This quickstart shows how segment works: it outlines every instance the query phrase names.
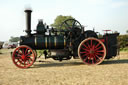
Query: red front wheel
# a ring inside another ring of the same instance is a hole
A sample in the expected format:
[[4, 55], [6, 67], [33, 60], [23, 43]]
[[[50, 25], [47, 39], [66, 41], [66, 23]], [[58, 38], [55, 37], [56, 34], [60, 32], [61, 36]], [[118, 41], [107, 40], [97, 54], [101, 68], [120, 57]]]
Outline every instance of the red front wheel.
[[22, 68], [28, 68], [29, 67], [34, 63], [35, 59], [35, 55], [33, 50], [29, 47], [25, 45], [20, 45], [22, 46], [17, 47], [14, 51], [12, 55], [12, 58], [13, 62], [17, 67]]
[[84, 40], [80, 43], [80, 44], [78, 48], [78, 55], [85, 64], [91, 65], [100, 64], [104, 59], [106, 55], [106, 49], [104, 43], [103, 45], [103, 41], [102, 43], [99, 39], [93, 38], [89, 38]]

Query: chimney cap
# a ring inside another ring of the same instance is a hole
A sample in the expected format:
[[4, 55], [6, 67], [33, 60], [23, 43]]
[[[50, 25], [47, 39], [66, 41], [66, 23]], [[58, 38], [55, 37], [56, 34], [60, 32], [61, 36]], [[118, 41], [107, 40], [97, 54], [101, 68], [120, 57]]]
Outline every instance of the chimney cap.
[[23, 12], [32, 12], [32, 10], [31, 9], [27, 9]]

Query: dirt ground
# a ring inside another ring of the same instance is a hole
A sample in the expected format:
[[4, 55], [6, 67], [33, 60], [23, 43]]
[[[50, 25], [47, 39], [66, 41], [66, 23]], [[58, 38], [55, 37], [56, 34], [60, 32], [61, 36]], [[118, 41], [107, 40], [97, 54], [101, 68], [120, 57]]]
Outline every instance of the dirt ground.
[[[121, 55], [113, 59], [109, 60], [105, 60], [102, 64], [93, 66], [84, 65], [80, 59], [74, 59], [66, 61], [58, 62], [60, 61], [55, 61], [51, 59], [44, 60], [43, 58], [37, 60], [31, 68], [25, 69], [21, 69], [16, 67], [12, 62], [10, 54], [11, 50], [4, 49], [4, 51], [2, 51], [0, 50], [2, 53], [1, 55], [0, 53], [0, 85], [128, 85], [128, 52], [121, 53]], [[39, 62], [40, 61], [42, 62]]]

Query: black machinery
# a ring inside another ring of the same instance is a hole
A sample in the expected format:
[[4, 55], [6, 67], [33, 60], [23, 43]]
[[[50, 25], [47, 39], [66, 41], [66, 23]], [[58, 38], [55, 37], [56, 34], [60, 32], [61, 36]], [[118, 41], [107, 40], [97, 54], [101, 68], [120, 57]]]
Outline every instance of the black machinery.
[[20, 46], [15, 49], [12, 55], [12, 58], [13, 62], [17, 67], [22, 68], [27, 68], [31, 66], [36, 60], [37, 56], [37, 54], [36, 50], [44, 50], [43, 54], [45, 55], [45, 58], [54, 58], [52, 59], [61, 61], [64, 60], [68, 60], [72, 58], [73, 57], [74, 59], [79, 58], [86, 64], [91, 65], [99, 64], [105, 59], [109, 59], [117, 55], [118, 48], [117, 43], [117, 35], [118, 37], [119, 33], [113, 33], [107, 34], [109, 33], [104, 34], [102, 38], [99, 38], [97, 34], [97, 33], [92, 30], [90, 30], [84, 31], [84, 28], [77, 20], [73, 19], [69, 19], [65, 21], [60, 25], [60, 29], [53, 28], [49, 28], [49, 26], [45, 25], [42, 20], [39, 20], [36, 31], [36, 33], [31, 34], [31, 10], [25, 10], [26, 16], [26, 28], [25, 32], [28, 34], [20, 37]]

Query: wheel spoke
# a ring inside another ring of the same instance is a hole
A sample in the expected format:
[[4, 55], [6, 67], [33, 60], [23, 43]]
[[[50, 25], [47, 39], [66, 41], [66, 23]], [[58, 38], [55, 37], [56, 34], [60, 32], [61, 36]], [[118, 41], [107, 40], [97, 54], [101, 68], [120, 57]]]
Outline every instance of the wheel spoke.
[[29, 59], [30, 61], [34, 61], [30, 58]]
[[34, 61], [33, 60], [31, 57], [27, 57], [27, 61], [28, 60]]
[[21, 59], [21, 57], [15, 57], [15, 59]]
[[29, 56], [27, 55], [31, 54], [31, 51], [30, 51], [24, 56]]
[[34, 56], [25, 56], [28, 58], [32, 57]]
[[65, 21], [66, 26], [70, 28], [71, 29], [70, 25], [66, 22]]
[[[72, 34], [76, 34], [72, 37], [77, 37], [73, 39], [75, 40], [74, 41], [78, 40], [80, 37], [81, 36], [83, 27], [82, 26], [77, 20], [73, 19], [69, 19], [65, 20], [60, 26], [60, 29], [67, 29], [65, 31], [65, 33], [66, 31], [68, 35], [66, 37], [67, 39], [71, 37], [73, 35], [68, 34], [70, 32]], [[63, 33], [61, 32], [61, 34], [65, 34]], [[78, 29], [79, 29], [79, 30], [78, 31]]]
[[82, 57], [89, 56], [89, 53], [85, 53], [87, 54], [82, 55]]
[[15, 55], [16, 56], [22, 56], [23, 54], [18, 50], [16, 50]]
[[102, 59], [97, 55], [96, 56], [101, 62]]
[[83, 61], [85, 62], [88, 58], [87, 56]]
[[90, 40], [91, 42], [91, 46], [90, 46], [92, 49], [92, 40]]
[[95, 60], [96, 62], [97, 60], [95, 56], [94, 54], [93, 56]]
[[25, 55], [27, 53], [29, 49], [27, 48], [25, 51]]
[[[12, 59], [15, 65], [20, 68], [27, 68], [31, 66], [34, 62], [35, 58], [35, 56], [34, 52], [30, 47], [23, 45], [24, 46], [20, 46], [15, 49], [12, 55]], [[23, 56], [23, 60], [22, 58]]]
[[80, 52], [81, 54], [85, 53], [89, 53], [85, 51], [84, 52]]
[[26, 62], [24, 60], [24, 67], [26, 67]]
[[90, 48], [85, 45], [85, 44], [81, 44], [88, 49]]
[[104, 50], [97, 50], [99, 51], [95, 51], [98, 52], [104, 52]]
[[24, 56], [25, 52], [24, 54], [24, 49], [22, 49], [22, 53]]
[[87, 41], [87, 45], [89, 49], [91, 48], [88, 42]]
[[19, 61], [21, 60], [17, 59], [16, 63], [21, 62]]
[[82, 49], [88, 52], [90, 51], [90, 50], [83, 48]]
[[95, 50], [95, 45], [92, 45], [92, 49]]
[[[106, 49], [104, 44], [102, 44], [104, 43], [99, 40], [95, 38], [89, 38], [84, 40], [83, 40], [79, 46], [78, 50], [79, 54], [78, 52], [79, 57], [83, 60], [83, 62], [90, 65], [90, 64], [94, 65], [95, 64], [100, 64], [104, 59], [106, 55]], [[86, 48], [83, 48], [84, 47]]]
[[19, 59], [16, 63], [16, 64], [21, 65], [21, 61]]
[[97, 48], [94, 50], [96, 51], [98, 50], [103, 47], [101, 46]]
[[23, 56], [18, 53], [16, 53], [16, 58], [17, 56], [20, 57]]
[[94, 47], [96, 48], [101, 44], [99, 43]]
[[94, 54], [99, 55], [103, 56], [104, 55], [100, 53], [96, 53]]
[[24, 54], [22, 53], [21, 53], [20, 49], [18, 49], [18, 53], [22, 55]]
[[72, 25], [72, 28], [74, 28], [76, 21], [74, 21]]

